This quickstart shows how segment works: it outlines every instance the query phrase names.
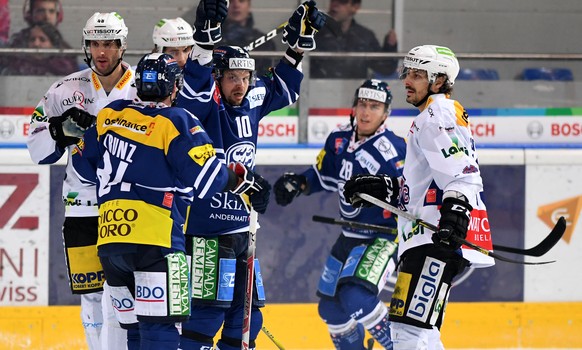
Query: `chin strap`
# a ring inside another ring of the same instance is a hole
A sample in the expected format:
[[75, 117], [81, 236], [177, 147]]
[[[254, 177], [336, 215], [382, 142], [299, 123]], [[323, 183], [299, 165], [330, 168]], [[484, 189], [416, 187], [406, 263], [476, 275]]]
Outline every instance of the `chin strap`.
[[430, 96], [433, 94], [431, 90], [432, 83], [429, 83], [428, 88], [428, 92], [426, 96], [421, 100], [417, 103], [413, 105], [418, 108], [423, 105], [425, 104], [429, 97]]

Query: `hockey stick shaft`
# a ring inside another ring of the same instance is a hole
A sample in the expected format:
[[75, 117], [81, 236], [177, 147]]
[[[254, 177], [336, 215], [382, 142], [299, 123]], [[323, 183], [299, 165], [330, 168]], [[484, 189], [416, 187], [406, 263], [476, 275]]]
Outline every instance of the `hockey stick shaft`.
[[264, 325], [261, 329], [265, 335], [276, 345], [279, 350], [285, 350], [285, 348], [283, 346], [272, 334]]
[[318, 222], [337, 225], [344, 226], [348, 226], [353, 228], [371, 230], [383, 233], [393, 234], [397, 234], [397, 230], [382, 226], [378, 225], [371, 224], [358, 222], [332, 218], [315, 215], [312, 218], [313, 221]]
[[[438, 231], [437, 226], [418, 218], [407, 212], [401, 210], [389, 204], [367, 194], [356, 194], [362, 199], [377, 206], [378, 206], [395, 214], [402, 218], [410, 220], [434, 232]], [[542, 262], [527, 262], [511, 259], [483, 248], [460, 237], [453, 235], [451, 237], [455, 242], [463, 244], [485, 255], [501, 261], [518, 264], [529, 265], [539, 265], [551, 263], [554, 261]]]
[[245, 294], [243, 316], [241, 350], [249, 350], [251, 317], [254, 283], [254, 265], [256, 245], [256, 238], [258, 215], [258, 213], [251, 207], [250, 215], [247, 257], [247, 267], [245, 283]]
[[[566, 220], [561, 216], [552, 230], [542, 241], [532, 248], [524, 249], [493, 244], [493, 249], [517, 254], [521, 255], [538, 257], [543, 255], [546, 253], [560, 240], [564, 233], [566, 228]], [[397, 230], [377, 225], [365, 223], [332, 218], [315, 215], [312, 217], [312, 221], [343, 226], [347, 226], [355, 228], [373, 230], [379, 232], [391, 234], [397, 234]]]
[[251, 51], [276, 37], [279, 33], [281, 33], [288, 22], [286, 20], [285, 22], [263, 35], [259, 37], [244, 47], [247, 51]]

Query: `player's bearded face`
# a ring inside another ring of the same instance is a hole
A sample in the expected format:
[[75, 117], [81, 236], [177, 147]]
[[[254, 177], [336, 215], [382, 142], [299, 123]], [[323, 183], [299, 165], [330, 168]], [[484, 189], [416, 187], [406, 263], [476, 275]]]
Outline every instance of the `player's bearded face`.
[[414, 69], [408, 69], [400, 76], [403, 82], [406, 90], [406, 101], [411, 104], [415, 105], [424, 99], [428, 93], [429, 85], [428, 77], [426, 71]]
[[224, 72], [222, 79], [221, 77], [220, 85], [221, 91], [223, 96], [230, 105], [237, 106], [241, 105], [249, 86], [251, 77], [251, 72], [244, 70], [229, 70]]
[[122, 54], [122, 51], [114, 40], [100, 41], [102, 40], [92, 40], [91, 43], [90, 50], [92, 57], [94, 66], [98, 72], [102, 74], [106, 74], [112, 70], [116, 65]]
[[366, 99], [358, 99], [357, 103], [354, 109], [357, 127], [357, 131], [358, 137], [367, 137], [373, 135], [376, 131], [384, 122], [387, 117], [385, 104], [380, 102]]

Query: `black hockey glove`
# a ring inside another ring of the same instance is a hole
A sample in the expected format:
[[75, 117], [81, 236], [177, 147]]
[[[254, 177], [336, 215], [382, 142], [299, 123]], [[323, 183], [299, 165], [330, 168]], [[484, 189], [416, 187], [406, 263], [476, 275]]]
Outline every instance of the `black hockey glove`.
[[274, 185], [275, 198], [278, 205], [285, 206], [291, 203], [295, 197], [297, 197], [303, 192], [302, 187], [306, 185], [307, 181], [306, 177], [302, 175], [298, 175], [294, 173], [286, 173], [276, 181]]
[[96, 117], [81, 109], [74, 107], [66, 111], [61, 116], [51, 117], [49, 120], [49, 131], [52, 138], [57, 142], [57, 146], [64, 148], [70, 145], [77, 143], [87, 129], [95, 123]]
[[392, 205], [396, 205], [398, 200], [400, 187], [398, 178], [385, 175], [358, 174], [351, 177], [344, 185], [344, 197], [346, 201], [356, 208], [361, 207], [372, 207], [371, 203], [367, 202], [356, 195], [356, 193], [364, 193], [372, 196], [380, 200], [388, 202]]
[[449, 197], [444, 199], [440, 210], [441, 216], [438, 227], [438, 231], [432, 234], [432, 239], [435, 244], [448, 249], [455, 250], [461, 247], [461, 244], [456, 242], [451, 239], [451, 236], [456, 236], [465, 239], [467, 234], [468, 227], [471, 216], [472, 206], [467, 202], [461, 199]]
[[260, 214], [264, 214], [268, 205], [270, 196], [271, 186], [264, 178], [241, 163], [230, 163], [228, 167], [239, 177], [239, 184], [233, 189], [229, 191], [241, 196], [246, 205], [248, 204], [244, 197], [245, 195], [248, 196], [249, 201], [253, 208]]
[[288, 22], [283, 31], [283, 35], [282, 42], [289, 45], [290, 48], [294, 49], [298, 48], [304, 51], [309, 51], [316, 48], [316, 44], [314, 36], [326, 23], [326, 16], [318, 10], [315, 1], [311, 0], [310, 1], [306, 1], [298, 7], [289, 19]]
[[196, 19], [194, 25], [194, 33], [193, 38], [197, 44], [205, 46], [211, 46], [218, 42], [222, 39], [221, 29], [221, 25], [224, 21], [227, 15], [228, 9], [228, 4], [227, 0], [200, 0], [196, 13]]

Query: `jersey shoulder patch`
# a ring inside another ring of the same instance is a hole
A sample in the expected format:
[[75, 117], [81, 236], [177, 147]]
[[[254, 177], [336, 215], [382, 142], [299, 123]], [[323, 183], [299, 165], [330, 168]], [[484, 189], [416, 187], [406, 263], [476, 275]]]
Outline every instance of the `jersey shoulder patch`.
[[469, 123], [469, 116], [465, 109], [458, 101], [454, 101], [455, 112], [456, 120], [457, 125], [465, 127], [468, 127]]

